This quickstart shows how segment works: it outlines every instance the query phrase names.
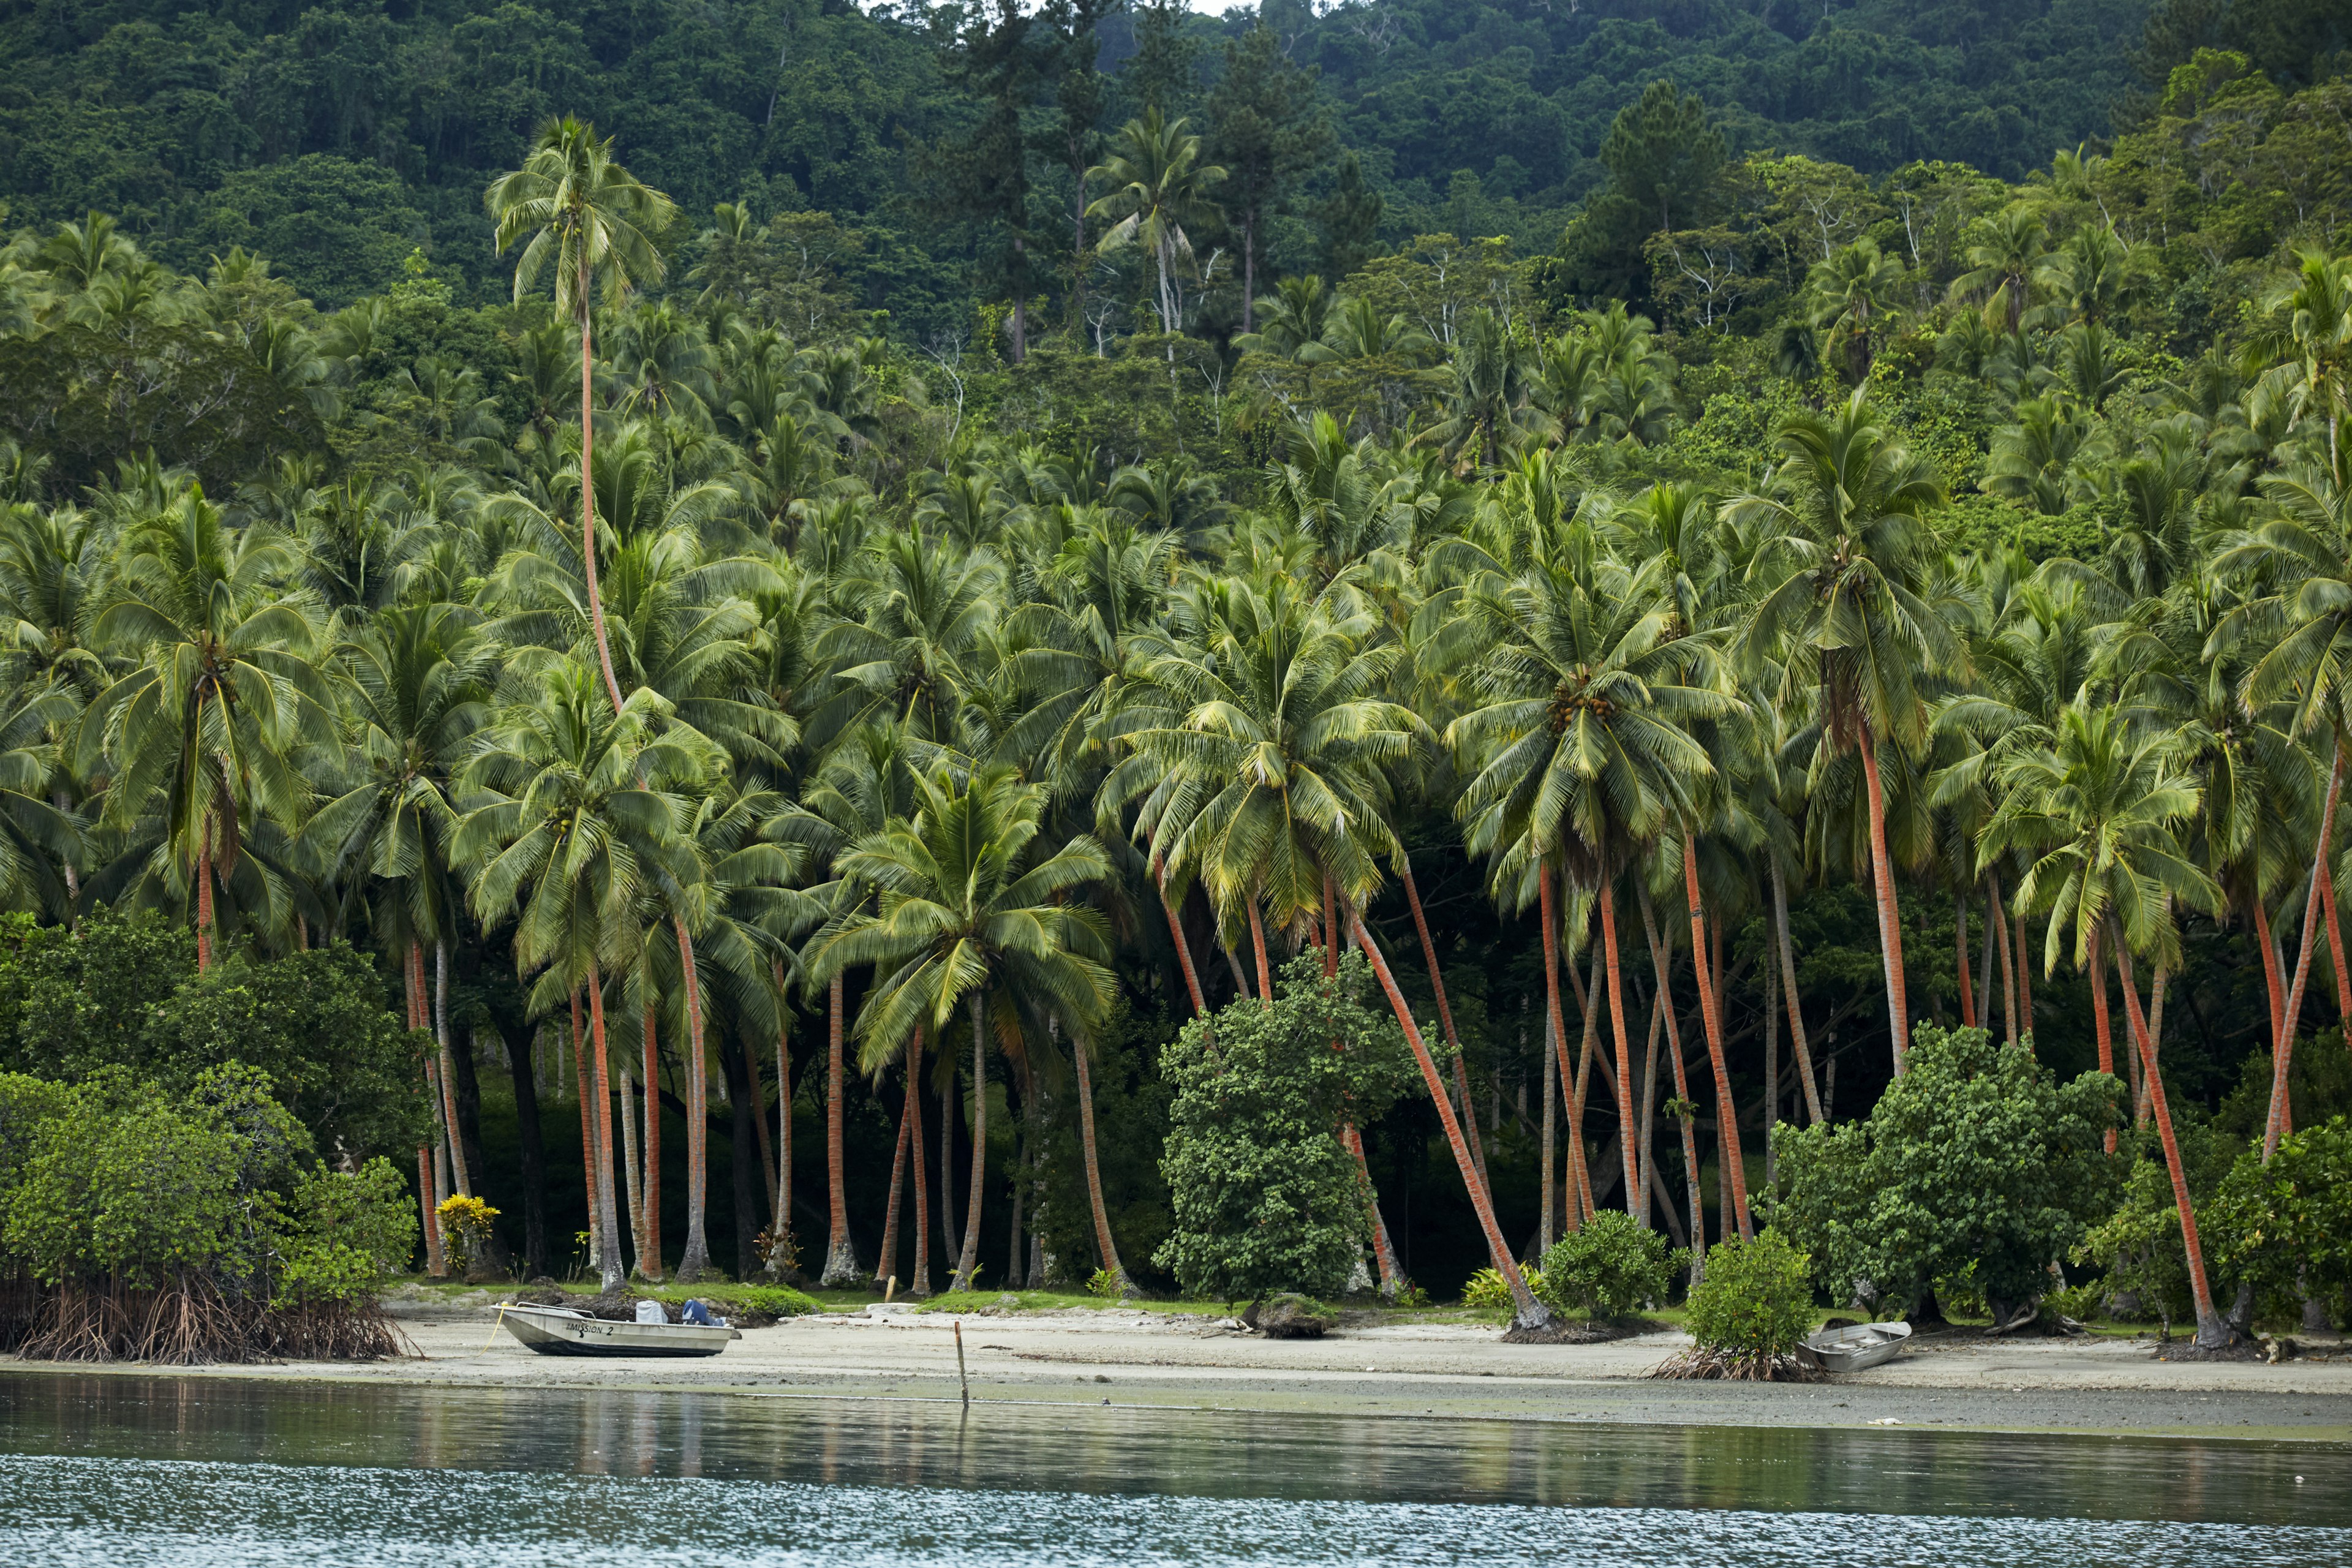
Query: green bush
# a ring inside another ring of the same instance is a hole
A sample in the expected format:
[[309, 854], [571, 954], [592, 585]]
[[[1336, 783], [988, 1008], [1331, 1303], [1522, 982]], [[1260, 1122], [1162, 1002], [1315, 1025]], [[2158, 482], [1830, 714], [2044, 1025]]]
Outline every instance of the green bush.
[[[1462, 1303], [1466, 1308], [1483, 1310], [1513, 1310], [1515, 1305], [1507, 1285], [1499, 1271], [1490, 1267], [1477, 1270], [1464, 1286]], [[1540, 1297], [1543, 1293], [1542, 1274], [1538, 1269], [1522, 1268], [1522, 1275], [1530, 1290]]]
[[1309, 952], [1282, 970], [1272, 1006], [1246, 999], [1190, 1024], [1161, 1058], [1162, 1075], [1175, 1088], [1162, 1163], [1171, 1193], [1175, 1227], [1155, 1258], [1194, 1297], [1231, 1302], [1288, 1290], [1329, 1297], [1345, 1291], [1369, 1235], [1368, 1204], [1356, 1162], [1339, 1137], [1344, 1121], [1372, 1122], [1419, 1075], [1392, 1014], [1371, 1001], [1368, 967], [1359, 954], [1346, 955], [1335, 980], [1325, 981], [1318, 952]]
[[1605, 1209], [1559, 1240], [1545, 1255], [1542, 1270], [1529, 1274], [1529, 1288], [1558, 1314], [1598, 1320], [1622, 1319], [1666, 1294], [1674, 1271], [1665, 1237], [1639, 1224], [1630, 1213]]
[[1744, 1358], [1790, 1355], [1813, 1321], [1809, 1258], [1769, 1227], [1751, 1242], [1732, 1237], [1707, 1250], [1702, 1282], [1692, 1290], [1688, 1304], [1688, 1326], [1699, 1348]]
[[721, 1305], [722, 1310], [733, 1313], [761, 1313], [779, 1319], [818, 1313], [825, 1310], [822, 1303], [800, 1290], [782, 1286], [735, 1286], [705, 1299]]
[[2340, 1115], [2321, 1125], [2307, 1127], [2283, 1138], [2270, 1164], [2262, 1164], [2259, 1149], [2242, 1153], [2200, 1216], [2207, 1254], [2217, 1279], [2252, 1284], [2259, 1293], [2259, 1309], [2264, 1316], [2297, 1317], [2303, 1295], [2337, 1304], [2352, 1283], [2352, 1121]]

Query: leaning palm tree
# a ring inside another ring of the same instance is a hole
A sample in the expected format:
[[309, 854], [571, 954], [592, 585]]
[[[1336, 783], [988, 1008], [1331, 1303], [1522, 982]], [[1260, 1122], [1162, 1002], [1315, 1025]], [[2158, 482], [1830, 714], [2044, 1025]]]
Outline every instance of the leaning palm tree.
[[[666, 266], [656, 244], [677, 212], [669, 198], [636, 181], [614, 158], [612, 137], [598, 139], [592, 125], [567, 115], [541, 126], [521, 167], [494, 181], [484, 195], [499, 253], [521, 241], [513, 294], [519, 302], [530, 291], [540, 272], [552, 264], [556, 310], [577, 321], [581, 346], [581, 472], [593, 472], [593, 313], [599, 284], [607, 307], [617, 306], [635, 284], [659, 282]], [[608, 696], [616, 710], [623, 702], [607, 645], [597, 588], [593, 486], [583, 486], [581, 539], [588, 605]]]
[[1163, 332], [1172, 337], [1181, 330], [1181, 313], [1175, 276], [1178, 260], [1192, 254], [1186, 226], [1213, 220], [1218, 212], [1207, 193], [1226, 177], [1223, 167], [1201, 163], [1201, 137], [1187, 132], [1188, 121], [1167, 121], [1156, 105], [1118, 132], [1110, 159], [1087, 172], [1087, 184], [1107, 180], [1114, 189], [1087, 207], [1088, 216], [1114, 220], [1097, 246], [1105, 254], [1140, 242], [1150, 253], [1155, 268], [1158, 309]]
[[561, 657], [514, 672], [512, 694], [480, 736], [477, 752], [460, 776], [459, 790], [473, 803], [452, 838], [451, 858], [474, 869], [469, 900], [486, 928], [514, 919], [513, 946], [519, 973], [531, 977], [530, 1011], [542, 1016], [567, 1005], [584, 988], [593, 1026], [593, 1092], [599, 1110], [589, 1129], [598, 1197], [599, 1259], [605, 1289], [618, 1289], [625, 1277], [612, 1165], [612, 1104], [604, 1011], [604, 980], [635, 963], [642, 927], [635, 906], [657, 886], [661, 861], [675, 855], [690, 807], [679, 790], [696, 788], [719, 770], [715, 749], [690, 730], [668, 724], [670, 708], [657, 694], [641, 689], [613, 711], [593, 669]]
[[973, 1054], [972, 1163], [964, 1236], [950, 1289], [970, 1289], [976, 1270], [986, 1148], [986, 1037], [992, 1026], [1004, 1042], [1017, 1041], [1024, 1002], [1086, 1029], [1102, 1019], [1113, 993], [1108, 927], [1099, 912], [1070, 899], [1111, 874], [1108, 860], [1094, 839], [1082, 834], [1033, 862], [1046, 793], [1003, 766], [982, 766], [961, 774], [945, 763], [916, 784], [916, 813], [861, 839], [838, 862], [841, 872], [878, 891], [878, 909], [856, 910], [818, 937], [809, 965], [819, 983], [854, 966], [871, 965], [877, 977], [856, 1023], [862, 1064], [874, 1070], [897, 1056], [919, 1027], [940, 1036], [961, 1008], [969, 1014]]
[[1818, 686], [1820, 717], [1832, 749], [1859, 752], [1866, 790], [1869, 843], [1895, 1070], [1903, 1071], [1908, 1039], [1907, 997], [1878, 748], [1884, 742], [1915, 753], [1925, 743], [1927, 717], [1924, 680], [1956, 665], [1959, 647], [1942, 613], [1927, 595], [1930, 540], [1924, 520], [1944, 493], [1931, 465], [1913, 455], [1883, 422], [1863, 387], [1833, 414], [1799, 413], [1781, 419], [1775, 444], [1786, 456], [1765, 489], [1726, 501], [1723, 517], [1738, 527], [1769, 531], [1773, 538], [1753, 559], [1748, 575], [1766, 587], [1743, 637], [1742, 660], [1751, 670], [1779, 664], [1780, 702], [1794, 701], [1800, 683]]
[[[131, 667], [92, 700], [77, 727], [74, 773], [84, 780], [111, 775], [100, 820], [109, 827], [148, 834], [153, 846], [145, 870], [194, 898], [200, 969], [210, 966], [216, 940], [215, 888], [239, 870], [242, 852], [266, 825], [287, 836], [299, 831], [313, 806], [314, 788], [301, 767], [305, 752], [330, 760], [340, 752], [338, 693], [322, 658], [325, 622], [310, 597], [293, 586], [302, 563], [298, 551], [273, 530], [257, 523], [237, 532], [224, 527], [221, 510], [191, 490], [167, 510], [137, 523], [124, 539], [110, 600], [94, 623], [91, 640], [100, 647], [134, 650]], [[291, 893], [282, 867], [264, 865], [254, 890], [273, 912], [285, 909]], [[135, 875], [137, 857], [125, 854], [115, 869]]]
[[2175, 1192], [2198, 1321], [2198, 1344], [2211, 1349], [2227, 1342], [2228, 1330], [2212, 1301], [2187, 1181], [2154, 1053], [2141, 1015], [2129, 960], [2134, 950], [2154, 954], [2161, 964], [2179, 962], [2174, 906], [2217, 910], [2221, 891], [2180, 847], [2175, 829], [2196, 816], [2200, 795], [2193, 777], [2179, 766], [2176, 736], [2155, 731], [2135, 740], [2124, 715], [2084, 693], [2061, 714], [2053, 744], [2011, 759], [2003, 766], [2007, 792], [1979, 847], [1979, 864], [2014, 849], [2039, 854], [2018, 889], [2020, 905], [2051, 910], [2043, 965], [2053, 972], [2061, 951], [2071, 944], [2077, 967], [2095, 972], [2103, 942], [2113, 942], [2121, 971], [2127, 1017], [2143, 1068]]

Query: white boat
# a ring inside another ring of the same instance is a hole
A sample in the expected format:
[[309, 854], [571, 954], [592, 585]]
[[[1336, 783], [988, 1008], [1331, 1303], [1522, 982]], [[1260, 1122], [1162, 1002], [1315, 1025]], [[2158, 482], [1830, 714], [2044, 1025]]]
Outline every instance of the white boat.
[[499, 1323], [524, 1346], [540, 1354], [622, 1358], [709, 1356], [719, 1354], [730, 1341], [741, 1338], [740, 1331], [719, 1321], [709, 1325], [625, 1321], [597, 1319], [574, 1310], [509, 1304], [499, 1308]]
[[1817, 1365], [1830, 1373], [1852, 1373], [1874, 1366], [1894, 1358], [1913, 1332], [1907, 1321], [1886, 1321], [1821, 1330], [1804, 1339], [1801, 1345]]

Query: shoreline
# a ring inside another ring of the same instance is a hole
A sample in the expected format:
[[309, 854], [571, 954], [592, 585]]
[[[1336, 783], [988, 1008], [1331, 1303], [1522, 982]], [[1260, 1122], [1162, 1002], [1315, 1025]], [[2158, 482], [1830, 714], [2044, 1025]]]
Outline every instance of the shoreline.
[[1274, 1341], [1232, 1331], [1197, 1314], [1112, 1309], [950, 1316], [906, 1311], [824, 1314], [748, 1331], [716, 1359], [663, 1362], [537, 1357], [499, 1330], [488, 1302], [394, 1302], [415, 1356], [383, 1363], [281, 1363], [183, 1367], [0, 1361], [0, 1373], [241, 1380], [505, 1391], [666, 1391], [801, 1401], [951, 1404], [961, 1401], [952, 1325], [961, 1321], [973, 1403], [1034, 1408], [1114, 1407], [1214, 1414], [1282, 1414], [1384, 1419], [1880, 1429], [2245, 1440], [2352, 1446], [2352, 1346], [2327, 1343], [2325, 1357], [2276, 1363], [2158, 1363], [2150, 1340], [1987, 1341], [1975, 1336], [1936, 1336], [1874, 1370], [1814, 1384], [1656, 1381], [1644, 1374], [1689, 1341], [1671, 1331], [1591, 1345], [1505, 1345], [1494, 1328], [1420, 1322], [1344, 1329], [1322, 1340]]

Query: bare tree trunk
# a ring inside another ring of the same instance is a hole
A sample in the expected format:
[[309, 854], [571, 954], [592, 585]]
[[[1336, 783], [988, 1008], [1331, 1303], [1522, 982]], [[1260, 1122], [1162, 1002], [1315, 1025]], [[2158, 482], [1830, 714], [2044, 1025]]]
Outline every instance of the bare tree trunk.
[[2012, 917], [2018, 959], [2020, 1024], [2021, 1037], [2031, 1037], [2034, 1027], [2030, 941], [2025, 913], [2019, 910]]
[[1538, 1330], [1551, 1322], [1550, 1311], [1532, 1296], [1501, 1232], [1484, 1189], [1470, 1161], [1467, 1145], [1435, 1065], [1387, 963], [1364, 925], [1360, 910], [1349, 910], [1354, 938], [1372, 966], [1421, 1068], [1427, 1090], [1434, 1103], [1488, 1245], [1491, 1263], [1508, 1287], [1515, 1305], [1514, 1326]]
[[[1977, 1010], [1989, 1034], [1992, 1026], [1993, 993], [1992, 983], [1996, 954], [2001, 954], [2005, 974], [2007, 944], [1999, 934], [2006, 928], [1999, 917], [1998, 874], [1989, 879], [1985, 937], [1979, 960], [1979, 979], [1976, 997]], [[2015, 1027], [2012, 1020], [2009, 1032], [2011, 1044], [2015, 1044]]]
[[[1638, 888], [1645, 934], [1650, 945], [1657, 990], [1657, 1005], [1662, 1011], [1675, 1099], [1685, 1107], [1691, 1103], [1677, 1023], [1671, 1003], [1669, 961], [1646, 889]], [[1703, 1276], [1706, 1238], [1703, 1202], [1694, 1117], [1686, 1110], [1678, 1117], [1685, 1164], [1690, 1212], [1691, 1283], [1696, 1284]]]
[[644, 1109], [643, 1222], [636, 1268], [642, 1279], [657, 1282], [664, 1277], [660, 1223], [661, 1161], [658, 1038], [655, 1006], [649, 1002], [643, 1010], [642, 1046], [645, 1091]]
[[613, 1146], [611, 1080], [600, 973], [592, 963], [587, 983], [594, 1059], [593, 1084], [597, 1105], [596, 1126], [598, 1155], [596, 1179], [601, 1243], [600, 1271], [602, 1290], [608, 1295], [625, 1284], [617, 1205], [612, 1163], [608, 1152]]
[[622, 1137], [622, 1187], [629, 1221], [629, 1240], [635, 1260], [635, 1273], [646, 1279], [646, 1213], [639, 1173], [639, 1144], [635, 1128], [638, 1112], [635, 1081], [626, 1064], [618, 1071], [619, 1111]]
[[2185, 1257], [2199, 1327], [2196, 1342], [2202, 1348], [2218, 1349], [2229, 1342], [2230, 1331], [2213, 1305], [2193, 1208], [2161, 1079], [2138, 1004], [2127, 947], [2118, 943], [2117, 952], [2127, 1019], [2142, 1058], [2182, 1228]]
[[902, 1197], [915, 1117], [914, 1105], [916, 1089], [911, 1071], [913, 1058], [910, 1053], [908, 1088], [894, 1152], [884, 1229], [873, 1280], [877, 1286], [886, 1287], [895, 1271]]
[[972, 1033], [973, 1086], [972, 1147], [970, 1185], [961, 1256], [950, 1289], [972, 1289], [978, 1263], [979, 1235], [984, 1195], [984, 1166], [986, 1152], [986, 1085], [982, 1004], [978, 991], [971, 993], [970, 1006]]
[[681, 1282], [698, 1282], [710, 1268], [708, 1239], [709, 1112], [708, 1065], [700, 997], [698, 968], [688, 931], [681, 919], [674, 917], [671, 921], [679, 950], [688, 1037], [685, 1046], [687, 1118], [688, 1237], [676, 1278]]
[[1955, 889], [1955, 913], [1956, 974], [1962, 1026], [1972, 1029], [1978, 1027], [1978, 1017], [1972, 986], [1967, 938], [1968, 907], [1965, 891]]
[[[1742, 1239], [1752, 1239], [1754, 1233], [1748, 1211], [1743, 1157], [1738, 1142], [1736, 1105], [1728, 1079], [1716, 982], [1707, 952], [1703, 902], [1697, 878], [1695, 840], [1687, 831], [1684, 837], [1684, 863], [1697, 986], [1700, 994], [1702, 1018], [1718, 1101], [1718, 1117], [1732, 1214]], [[1629, 1166], [1629, 1187], [1639, 1183]], [[1623, 1068], [1630, 1089], [1630, 1066]], [[1627, 1125], [1631, 1127], [1629, 1100]]]
[[1768, 857], [1773, 900], [1780, 974], [1790, 1034], [1790, 1039], [1811, 1125], [1820, 1125], [1824, 1120], [1801, 1011], [1801, 998], [1796, 976], [1783, 873], [1777, 857]]
[[597, 1144], [588, 1050], [584, 1045], [580, 994], [576, 989], [570, 997], [571, 1043], [582, 1128], [582, 1144], [592, 1268], [601, 1266], [603, 1234], [597, 1188]]
[[909, 1292], [922, 1298], [931, 1294], [929, 1270], [929, 1194], [920, 1096], [921, 1068], [924, 1036], [919, 1026], [910, 1043], [907, 1071], [910, 1131], [911, 1178], [914, 1189], [914, 1262]]
[[1888, 1005], [1895, 1074], [1899, 1077], [1906, 1070], [1908, 1040], [1907, 993], [1896, 894], [1886, 843], [1885, 811], [1882, 783], [1870, 725], [1865, 720], [1861, 725], [1858, 744], [1864, 769], [1867, 799], [1872, 863]]
[[[2112, 1077], [2115, 1064], [2113, 1057], [2104, 958], [2101, 949], [2101, 929], [2095, 925], [2088, 938], [2088, 966], [2092, 997], [2098, 1070]], [[2116, 1131], [2111, 1127], [2105, 1133], [2104, 1144], [2106, 1153], [2114, 1154], [2116, 1144]]]
[[[1780, 1096], [1779, 1019], [1776, 1008], [1777, 969], [1769, 964], [1765, 966], [1765, 1072], [1764, 1126], [1766, 1144], [1766, 1188], [1769, 1194], [1777, 1193], [1777, 1132]], [[1968, 974], [1964, 953], [1960, 975], [1962, 992], [1968, 991]]]
[[[1090, 1207], [1100, 1268], [1110, 1275], [1121, 1298], [1139, 1294], [1119, 1257], [1110, 1226], [1099, 1172], [1090, 1061], [1090, 1041], [1073, 1038], [1073, 1052], [1076, 1068], [1082, 1147]], [[1048, 1026], [1057, 1030], [1057, 1019]]]
[[[1640, 1114], [1639, 1161], [1643, 1176], [1643, 1217], [1646, 1226], [1650, 1217], [1653, 1194], [1664, 1194], [1664, 1189], [1654, 1169], [1654, 1130], [1656, 1112], [1656, 1073], [1659, 1041], [1664, 1019], [1663, 998], [1654, 997], [1647, 1031]], [[1664, 1201], [1669, 1220], [1673, 1219], [1673, 1205], [1669, 1196]]]
[[1261, 915], [1256, 900], [1254, 897], [1249, 905], [1249, 922], [1256, 969], [1260, 1000], [1270, 1006], [1274, 999], [1274, 982], [1269, 963], [1268, 953]]
[[2344, 756], [2340, 745], [2332, 763], [2299, 943], [2298, 958], [2284, 1007], [2283, 1024], [2274, 1040], [2272, 1093], [2264, 1133], [2263, 1160], [2266, 1165], [2272, 1158], [2286, 1124], [2287, 1079], [2316, 932], [2321, 918], [2321, 889], [2331, 873], [2330, 847], [2344, 775]]
[[[1559, 1194], [1555, 1179], [1558, 1169], [1555, 1142], [1559, 1101], [1565, 1091], [1559, 1081], [1547, 1019], [1545, 1029], [1546, 1038], [1539, 1052], [1542, 1061], [1542, 1110], [1539, 1160], [1541, 1196], [1538, 1235], [1538, 1258], [1549, 1254], [1556, 1237], [1555, 1200]], [[1519, 1037], [1522, 1049], [1524, 1046], [1524, 1024]]]
[[472, 1197], [473, 1188], [463, 1146], [456, 1095], [456, 1068], [447, 1024], [448, 950], [445, 940], [436, 939], [434, 996], [434, 1032], [439, 1058], [444, 1111], [455, 1190], [459, 1196]]
[[859, 1271], [849, 1232], [845, 1198], [845, 1119], [844, 979], [836, 973], [828, 991], [828, 1075], [826, 1091], [827, 1155], [829, 1194], [829, 1235], [827, 1254], [819, 1282], [825, 1288], [841, 1289], [856, 1283]]
[[[1453, 1071], [1475, 1162], [1483, 1181], [1492, 1183], [1487, 1160], [1475, 1120], [1470, 1113], [1470, 1092], [1465, 1062], [1438, 958], [1431, 937], [1408, 857], [1399, 856], [1398, 866], [1430, 978], [1444, 1038], [1454, 1053]], [[1330, 878], [1326, 876], [1328, 905]], [[1337, 944], [1329, 943], [1335, 952]]]

